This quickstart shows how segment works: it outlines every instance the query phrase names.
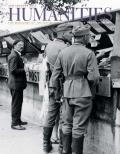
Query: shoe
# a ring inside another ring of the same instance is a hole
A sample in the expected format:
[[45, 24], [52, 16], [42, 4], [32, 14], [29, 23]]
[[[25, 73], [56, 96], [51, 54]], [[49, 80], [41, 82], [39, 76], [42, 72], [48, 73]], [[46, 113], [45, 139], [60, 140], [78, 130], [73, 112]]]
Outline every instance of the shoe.
[[63, 150], [63, 134], [62, 129], [59, 129], [59, 140], [58, 153], [61, 154], [62, 154]]
[[25, 130], [26, 128], [20, 125], [15, 125], [17, 126], [11, 125], [11, 128], [17, 130]]
[[72, 138], [72, 152], [76, 154], [83, 154], [83, 147], [84, 139], [84, 135], [80, 136], [82, 137], [76, 138]]
[[[62, 154], [71, 154], [72, 152], [71, 146], [72, 140], [72, 133], [68, 134], [63, 134], [63, 140], [62, 138], [63, 142], [63, 150]], [[75, 154], [76, 154], [76, 153], [75, 152]]]
[[44, 127], [43, 130], [43, 151], [47, 153], [49, 153], [52, 149], [52, 144], [50, 140], [51, 138], [53, 127]]
[[29, 123], [21, 121], [20, 120], [20, 125], [27, 125]]

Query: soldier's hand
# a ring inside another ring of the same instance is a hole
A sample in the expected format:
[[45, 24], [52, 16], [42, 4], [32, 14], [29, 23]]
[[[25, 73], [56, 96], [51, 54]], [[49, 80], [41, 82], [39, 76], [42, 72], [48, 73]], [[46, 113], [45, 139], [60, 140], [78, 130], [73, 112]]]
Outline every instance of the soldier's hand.
[[49, 88], [49, 96], [53, 96], [54, 94], [54, 88]]
[[56, 103], [61, 103], [61, 101], [60, 100], [56, 100]]

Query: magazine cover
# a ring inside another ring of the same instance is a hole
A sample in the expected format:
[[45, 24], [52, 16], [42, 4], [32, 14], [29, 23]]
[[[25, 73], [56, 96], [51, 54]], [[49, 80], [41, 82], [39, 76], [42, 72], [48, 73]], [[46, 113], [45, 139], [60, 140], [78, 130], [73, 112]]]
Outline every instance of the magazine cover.
[[120, 154], [120, 66], [120, 3], [116, 0], [27, 0], [0, 0], [0, 154], [46, 154], [50, 153], [57, 154]]

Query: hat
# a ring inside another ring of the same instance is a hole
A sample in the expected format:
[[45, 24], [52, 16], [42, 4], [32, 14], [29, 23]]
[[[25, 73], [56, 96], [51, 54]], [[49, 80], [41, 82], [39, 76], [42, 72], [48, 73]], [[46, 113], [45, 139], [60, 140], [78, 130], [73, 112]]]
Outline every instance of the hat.
[[72, 32], [73, 26], [74, 25], [70, 24], [64, 23], [66, 24], [61, 24], [56, 27], [56, 32], [58, 33], [59, 32], [70, 31], [71, 30]]
[[78, 37], [81, 36], [86, 35], [90, 33], [90, 26], [88, 25], [82, 25], [84, 26], [79, 26], [75, 27], [72, 31], [73, 35], [77, 37], [78, 35]]

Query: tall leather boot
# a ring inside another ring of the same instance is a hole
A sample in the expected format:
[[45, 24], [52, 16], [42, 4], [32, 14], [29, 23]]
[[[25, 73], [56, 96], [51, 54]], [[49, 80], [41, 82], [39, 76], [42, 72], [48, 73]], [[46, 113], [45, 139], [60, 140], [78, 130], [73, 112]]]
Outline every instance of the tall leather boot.
[[71, 146], [72, 138], [72, 134], [63, 134], [63, 150], [62, 154], [71, 154]]
[[72, 138], [72, 154], [83, 154], [83, 148], [84, 136], [82, 136], [78, 138]]
[[44, 127], [43, 130], [43, 148], [44, 152], [49, 153], [52, 149], [52, 145], [50, 140], [51, 138], [53, 127]]
[[62, 143], [63, 138], [62, 140], [63, 136], [62, 129], [59, 129], [59, 147], [58, 148], [59, 154], [62, 154], [63, 148], [63, 141]]

